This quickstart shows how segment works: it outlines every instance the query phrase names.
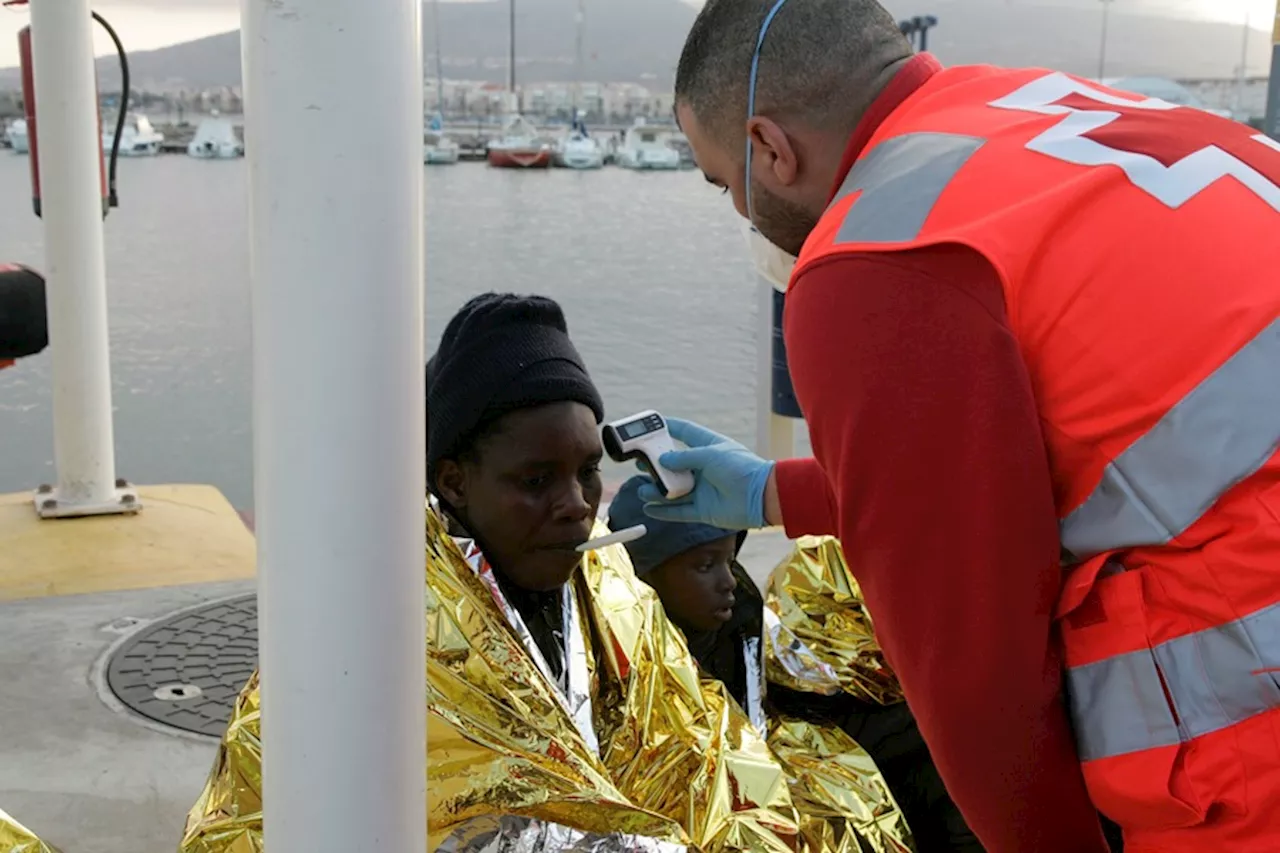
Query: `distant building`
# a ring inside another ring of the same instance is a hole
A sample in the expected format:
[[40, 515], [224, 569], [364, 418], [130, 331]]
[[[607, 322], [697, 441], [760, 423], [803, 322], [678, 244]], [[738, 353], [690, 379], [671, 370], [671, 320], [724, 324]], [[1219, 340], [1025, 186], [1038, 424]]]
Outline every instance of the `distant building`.
[[670, 120], [673, 106], [672, 94], [665, 90], [656, 93], [644, 86], [632, 83], [572, 82], [556, 81], [519, 85], [514, 96], [500, 83], [446, 79], [438, 84], [433, 74], [424, 78], [424, 111], [428, 113], [440, 112], [454, 121], [484, 120], [509, 114], [517, 110], [534, 119], [567, 122], [572, 120], [575, 108], [584, 115], [589, 123], [629, 123], [639, 117], [660, 121]]

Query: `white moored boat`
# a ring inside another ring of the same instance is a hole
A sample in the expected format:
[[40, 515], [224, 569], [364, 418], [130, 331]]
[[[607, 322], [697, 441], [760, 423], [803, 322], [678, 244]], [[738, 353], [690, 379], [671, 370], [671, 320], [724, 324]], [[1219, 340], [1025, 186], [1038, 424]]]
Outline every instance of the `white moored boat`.
[[[165, 138], [163, 134], [156, 130], [145, 115], [130, 112], [126, 118], [119, 145], [119, 157], [140, 157], [157, 155]], [[109, 155], [112, 149], [115, 131], [115, 121], [104, 122], [102, 134], [103, 152]]]
[[460, 158], [460, 146], [444, 132], [442, 118], [437, 114], [424, 131], [423, 140], [423, 162], [428, 165], [447, 165], [457, 163]]
[[20, 154], [24, 154], [29, 153], [29, 139], [27, 123], [24, 119], [15, 119], [8, 127], [6, 133], [9, 144], [14, 152]]
[[187, 152], [189, 156], [199, 159], [233, 159], [244, 155], [244, 148], [237, 135], [231, 122], [225, 118], [211, 117], [202, 120], [193, 139], [188, 145]]
[[423, 160], [426, 165], [447, 165], [457, 163], [460, 158], [460, 148], [456, 142], [442, 133], [426, 132], [424, 136], [423, 149]]
[[622, 142], [615, 155], [616, 165], [635, 170], [678, 170], [681, 166], [681, 155], [670, 143], [674, 136], [672, 129], [647, 125], [643, 117], [639, 117], [633, 126], [626, 131]]
[[583, 170], [602, 168], [605, 158], [603, 146], [589, 134], [580, 118], [575, 120], [571, 133], [558, 143], [554, 159], [555, 166]]

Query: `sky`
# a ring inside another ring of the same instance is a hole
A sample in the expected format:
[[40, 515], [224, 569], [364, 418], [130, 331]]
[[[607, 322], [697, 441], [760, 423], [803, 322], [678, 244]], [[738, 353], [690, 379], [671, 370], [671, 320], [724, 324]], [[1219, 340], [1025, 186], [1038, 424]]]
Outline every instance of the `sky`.
[[[239, 26], [239, 0], [95, 0], [93, 7], [112, 23], [129, 51], [153, 49], [235, 29]], [[1276, 0], [1111, 0], [1112, 13], [1134, 12], [1184, 18], [1202, 18], [1243, 24], [1247, 13], [1254, 27], [1269, 29], [1276, 10]], [[29, 21], [25, 7], [0, 8], [0, 68], [16, 65], [18, 60], [16, 33]], [[1101, 0], [1003, 0], [1010, 5], [1045, 5], [1101, 8]], [[921, 0], [921, 12], [938, 12], [962, 8], [965, 0]], [[95, 28], [95, 48], [99, 56], [113, 52], [110, 42], [100, 28]], [[641, 0], [607, 0], [611, 2], [645, 2]], [[698, 5], [697, 0], [685, 0]]]
[[[239, 4], [233, 0], [134, 0], [127, 2], [120, 0], [95, 0], [92, 8], [109, 21], [129, 51], [153, 49], [239, 28]], [[25, 7], [0, 7], [0, 68], [18, 64], [17, 32], [30, 21]], [[100, 27], [95, 27], [95, 49], [98, 56], [115, 52], [110, 40]]]

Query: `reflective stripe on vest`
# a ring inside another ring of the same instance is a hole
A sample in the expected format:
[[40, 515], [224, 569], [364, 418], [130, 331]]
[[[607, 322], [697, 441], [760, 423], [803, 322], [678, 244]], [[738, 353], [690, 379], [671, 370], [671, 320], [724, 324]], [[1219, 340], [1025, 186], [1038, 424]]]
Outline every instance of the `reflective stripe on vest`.
[[916, 238], [937, 201], [954, 176], [986, 141], [976, 137], [943, 133], [917, 133], [891, 138], [878, 145], [856, 163], [837, 192], [833, 205], [857, 191], [863, 194], [848, 212], [837, 233], [835, 243], [906, 243]]
[[1074, 555], [1084, 558], [1107, 551], [1124, 548], [1166, 544], [1192, 526], [1226, 491], [1258, 470], [1280, 447], [1280, 323], [1278, 318], [1178, 402], [1157, 423], [1106, 467], [1101, 482], [1090, 496], [1061, 523], [1062, 545]]
[[[1159, 422], [1107, 466], [1095, 491], [1061, 522], [1061, 544], [1076, 560], [1117, 549], [1166, 544], [1187, 530], [1232, 487], [1259, 469], [1280, 448], [1280, 381], [1276, 381], [1276, 365], [1280, 363], [1280, 320], [1274, 321], [1172, 408]], [[835, 243], [901, 244], [915, 241], [946, 186], [985, 141], [978, 137], [944, 133], [914, 133], [890, 138], [879, 144], [856, 164], [836, 195], [833, 206], [854, 193], [861, 192], [837, 231]]]
[[1177, 744], [1224, 728], [1280, 706], [1280, 607], [1274, 604], [1241, 619], [1174, 639], [1154, 647], [1116, 656], [1068, 670], [1068, 695], [1081, 760], [1088, 761]]

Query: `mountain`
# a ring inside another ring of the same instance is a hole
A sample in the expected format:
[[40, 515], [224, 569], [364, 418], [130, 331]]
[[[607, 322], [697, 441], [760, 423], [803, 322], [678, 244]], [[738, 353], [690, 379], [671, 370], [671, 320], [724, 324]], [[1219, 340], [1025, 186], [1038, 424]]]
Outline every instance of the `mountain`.
[[[1097, 74], [1101, 17], [1095, 3], [1084, 7], [1034, 6], [1002, 0], [963, 0], [963, 10], [957, 0], [890, 0], [885, 4], [898, 16], [935, 13], [941, 22], [931, 33], [929, 48], [949, 64], [988, 62], [1003, 65], [1040, 65], [1088, 75]], [[587, 58], [583, 75], [588, 80], [641, 82], [656, 88], [670, 85], [684, 36], [697, 10], [682, 0], [587, 0], [584, 42]], [[1239, 26], [1129, 14], [1112, 7], [1108, 48], [1107, 75], [1150, 74], [1173, 77], [1231, 77], [1239, 60], [1242, 30]], [[439, 4], [442, 51], [447, 77], [502, 82], [506, 77], [508, 6], [504, 0]], [[239, 33], [233, 32], [129, 56], [134, 84], [144, 89], [203, 89], [240, 83]], [[522, 82], [574, 80], [577, 0], [517, 0], [518, 76]], [[1252, 31], [1249, 48], [1251, 73], [1265, 75], [1270, 54], [1268, 32]], [[433, 14], [429, 4], [424, 7], [424, 46], [429, 68], [434, 66]], [[118, 69], [113, 56], [97, 61], [102, 87], [118, 86]], [[16, 69], [0, 70], [0, 89], [18, 86]]]

